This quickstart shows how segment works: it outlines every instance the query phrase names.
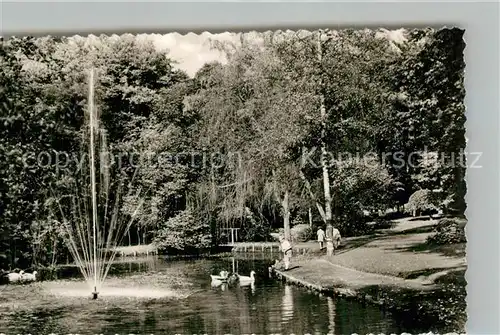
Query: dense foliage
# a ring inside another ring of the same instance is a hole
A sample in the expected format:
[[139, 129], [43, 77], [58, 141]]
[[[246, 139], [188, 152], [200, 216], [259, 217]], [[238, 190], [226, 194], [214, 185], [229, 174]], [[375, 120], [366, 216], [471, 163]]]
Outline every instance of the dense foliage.
[[417, 215], [421, 214], [424, 212], [430, 213], [429, 212], [435, 211], [439, 208], [436, 205], [436, 195], [434, 195], [432, 191], [425, 189], [421, 190], [418, 190], [411, 195], [408, 201], [407, 205], [407, 209], [413, 212]]
[[312, 238], [314, 237], [313, 232], [310, 226], [306, 224], [295, 224], [291, 229], [292, 240], [296, 242], [304, 242], [308, 241]]
[[61, 236], [61, 220], [53, 216], [56, 194], [72, 194], [76, 176], [86, 166], [79, 165], [86, 145], [84, 138], [88, 67], [96, 68], [96, 101], [114, 161], [111, 168], [128, 190], [119, 211], [126, 217], [138, 214], [139, 218], [128, 231], [128, 243], [157, 243], [164, 249], [188, 250], [218, 243], [226, 227], [240, 227], [242, 239], [267, 240], [272, 229], [285, 226], [287, 232], [297, 217], [308, 223], [310, 211], [315, 224], [328, 221], [328, 211], [344, 237], [363, 230], [366, 214], [406, 204], [412, 194], [411, 207], [423, 209], [426, 203], [420, 194], [433, 194], [432, 205], [444, 211], [464, 213], [464, 139], [463, 31], [456, 29], [406, 31], [403, 40], [390, 40], [384, 32], [346, 30], [322, 33], [294, 32], [264, 33], [257, 39], [242, 37], [238, 44], [219, 43], [214, 46], [227, 52], [227, 63], [208, 63], [192, 78], [176, 69], [167, 51], [160, 51], [150, 42], [131, 35], [63, 38], [12, 38], [2, 42], [0, 50], [0, 267], [12, 267], [32, 263], [53, 264], [67, 255]]
[[181, 251], [190, 252], [194, 252], [200, 249], [204, 250], [210, 247], [211, 245], [210, 227], [203, 222], [196, 219], [195, 215], [188, 210], [179, 212], [176, 216], [171, 218], [163, 225], [159, 229], [155, 238], [155, 242], [160, 250], [163, 250], [177, 252]]
[[427, 242], [432, 245], [443, 245], [459, 243], [465, 243], [467, 239], [465, 229], [465, 220], [444, 218], [440, 220], [436, 226], [434, 234], [428, 237]]

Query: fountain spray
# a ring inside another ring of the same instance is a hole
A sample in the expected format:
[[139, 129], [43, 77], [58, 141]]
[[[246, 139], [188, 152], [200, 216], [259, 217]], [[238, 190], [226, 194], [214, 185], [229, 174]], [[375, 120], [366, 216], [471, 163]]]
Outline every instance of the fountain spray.
[[97, 287], [97, 240], [97, 231], [96, 227], [97, 223], [97, 197], [96, 188], [95, 165], [94, 130], [97, 128], [96, 119], [94, 116], [95, 111], [94, 108], [94, 71], [93, 67], [90, 71], [89, 99], [90, 131], [90, 170], [92, 193], [92, 214], [93, 236], [93, 244], [94, 286], [94, 290], [92, 293], [92, 298], [96, 300], [98, 296]]
[[[89, 125], [84, 132], [85, 145], [88, 139], [89, 148], [84, 150], [89, 154], [89, 168], [81, 169], [82, 177], [80, 182], [74, 180], [75, 196], [59, 195], [52, 190], [64, 229], [63, 237], [69, 250], [89, 287], [93, 299], [98, 299], [99, 292], [117, 254], [117, 246], [121, 244], [124, 236], [138, 216], [139, 210], [143, 205], [145, 197], [141, 197], [142, 188], [138, 189], [135, 196], [138, 200], [135, 210], [130, 214], [123, 216], [120, 212], [124, 184], [125, 178], [118, 173], [115, 187], [111, 189], [110, 178], [110, 168], [111, 163], [107, 157], [106, 133], [99, 121], [99, 115], [95, 101], [95, 71], [92, 67], [88, 72], [89, 76], [88, 100], [87, 111], [89, 115]], [[103, 216], [98, 219], [98, 205], [103, 206]], [[132, 196], [132, 187], [124, 193]], [[49, 206], [52, 215], [57, 216], [53, 209]], [[113, 194], [111, 202], [109, 194]], [[103, 202], [99, 203], [98, 196]], [[136, 176], [135, 170], [132, 180]]]

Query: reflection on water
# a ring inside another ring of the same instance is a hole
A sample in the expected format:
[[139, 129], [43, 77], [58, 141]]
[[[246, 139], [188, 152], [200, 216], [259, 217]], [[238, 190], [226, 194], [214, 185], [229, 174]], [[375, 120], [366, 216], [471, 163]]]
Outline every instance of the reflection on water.
[[[199, 334], [268, 334], [272, 333], [291, 334], [302, 334], [400, 333], [407, 330], [399, 329], [389, 315], [384, 315], [378, 308], [371, 306], [364, 307], [353, 301], [323, 297], [300, 288], [289, 286], [268, 278], [266, 269], [271, 261], [249, 260], [239, 260], [234, 265], [242, 275], [247, 275], [253, 270], [257, 273], [254, 285], [244, 286], [222, 283], [215, 285], [211, 282], [210, 274], [218, 273], [222, 270], [232, 271], [233, 259], [217, 260], [165, 261], [160, 259], [141, 265], [143, 273], [125, 273], [130, 264], [115, 264], [114, 274], [107, 283], [108, 290], [103, 288], [101, 298], [96, 301], [86, 298], [80, 282], [68, 280], [53, 282], [44, 282], [21, 286], [4, 286], [0, 303], [0, 331], [7, 333], [34, 333], [41, 334], [53, 332], [66, 333], [143, 333], [158, 334], [162, 333]], [[138, 271], [138, 264], [131, 266]]]
[[328, 313], [329, 325], [328, 329], [330, 334], [335, 334], [335, 325], [336, 307], [332, 297], [327, 297]]
[[284, 292], [282, 300], [282, 324], [287, 324], [289, 320], [292, 320], [294, 315], [293, 295], [291, 286], [287, 285], [285, 285], [284, 290]]

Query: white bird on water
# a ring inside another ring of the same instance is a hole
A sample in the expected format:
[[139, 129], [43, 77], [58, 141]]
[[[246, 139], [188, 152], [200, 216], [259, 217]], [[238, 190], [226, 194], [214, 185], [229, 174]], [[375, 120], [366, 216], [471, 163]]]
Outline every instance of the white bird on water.
[[220, 275], [210, 275], [212, 281], [216, 281], [227, 282], [229, 274], [227, 271], [222, 271], [221, 270]]
[[37, 270], [32, 273], [23, 273], [21, 276], [21, 280], [24, 281], [36, 281]]
[[12, 283], [21, 281], [22, 277], [24, 273], [25, 272], [21, 270], [18, 274], [17, 272], [8, 273], [7, 276], [9, 283]]
[[252, 270], [249, 277], [248, 276], [244, 276], [238, 275], [240, 284], [240, 286], [243, 286], [251, 284], [255, 282], [255, 271]]

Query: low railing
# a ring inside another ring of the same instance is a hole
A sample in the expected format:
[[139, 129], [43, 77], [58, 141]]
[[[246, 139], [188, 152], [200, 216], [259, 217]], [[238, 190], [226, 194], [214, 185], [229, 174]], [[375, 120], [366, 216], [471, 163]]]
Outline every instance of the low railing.
[[228, 232], [228, 240], [227, 244], [220, 244], [223, 245], [234, 246], [238, 241], [239, 232], [240, 228], [221, 228], [221, 232], [222, 231]]

